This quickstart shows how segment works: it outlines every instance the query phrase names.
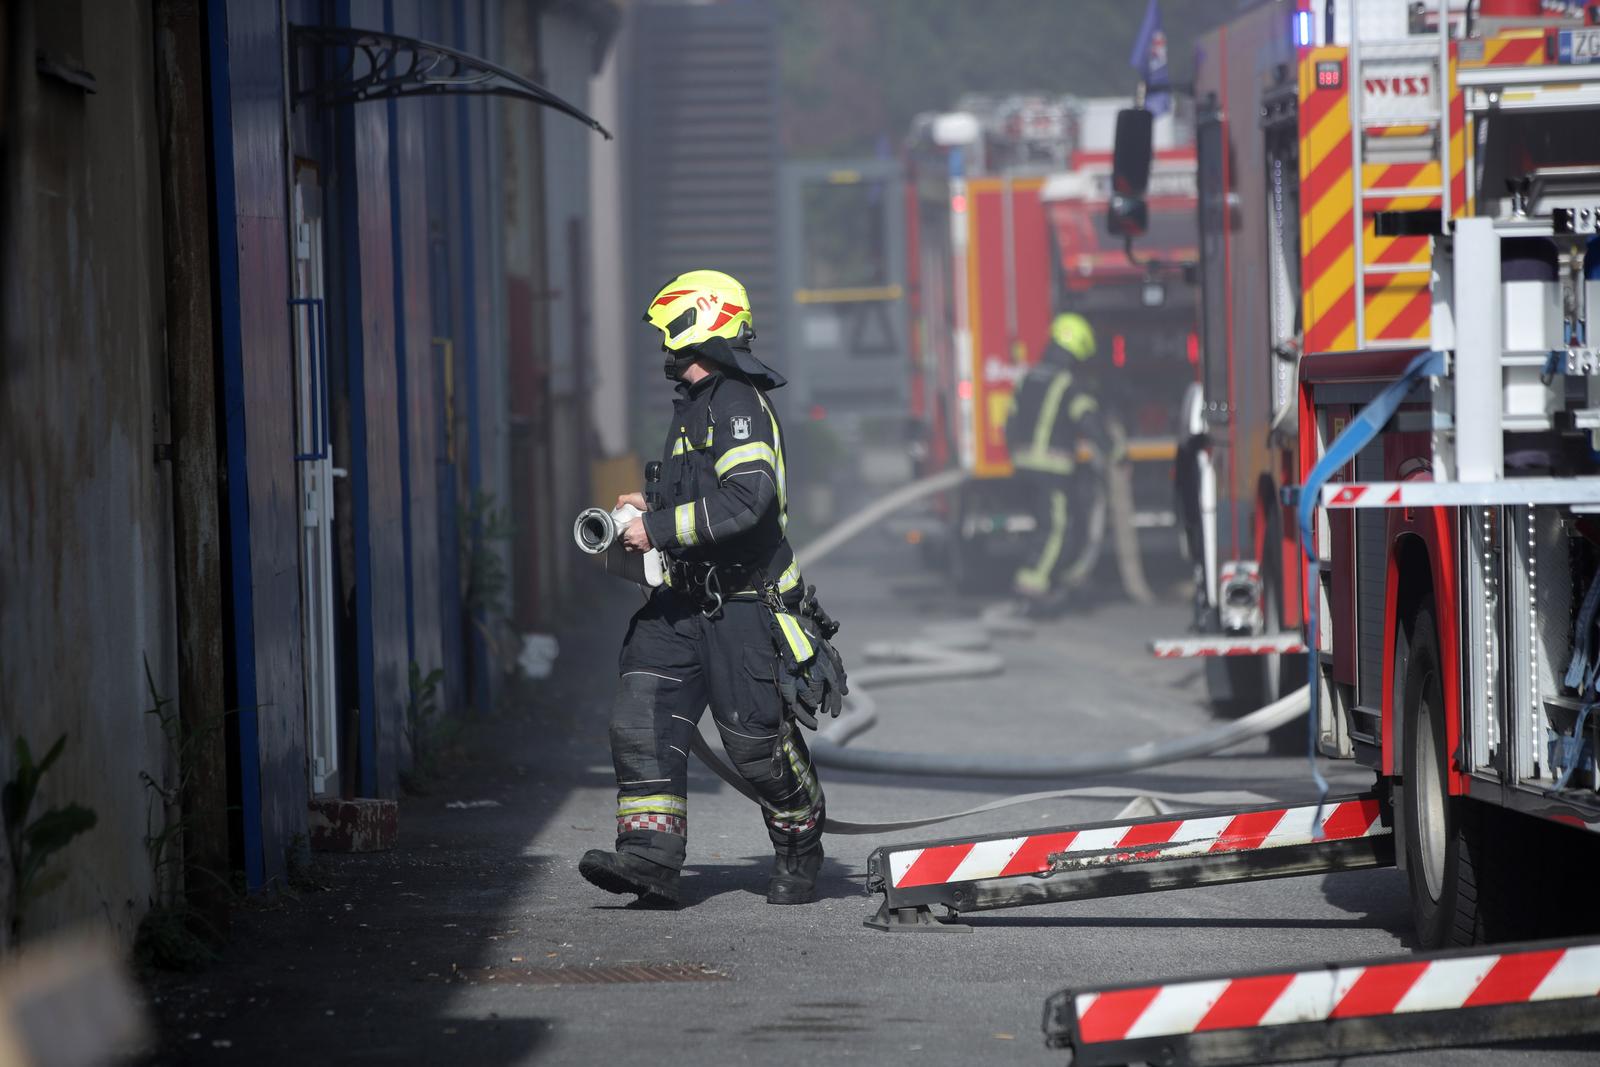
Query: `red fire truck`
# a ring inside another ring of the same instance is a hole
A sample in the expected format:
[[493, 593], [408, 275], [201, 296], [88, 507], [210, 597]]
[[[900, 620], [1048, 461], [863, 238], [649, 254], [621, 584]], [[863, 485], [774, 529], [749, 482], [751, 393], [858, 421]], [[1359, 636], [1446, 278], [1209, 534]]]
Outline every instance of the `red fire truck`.
[[[1308, 684], [1253, 714], [1265, 726], [1310, 703], [1298, 735], [1321, 756], [1352, 760], [1374, 771], [1371, 790], [1303, 805], [1267, 804], [883, 847], [869, 859], [868, 886], [885, 898], [868, 924], [887, 931], [937, 928], [931, 908], [963, 912], [1397, 865], [1405, 874], [1420, 954], [1064, 989], [1046, 1002], [1046, 1040], [1086, 1066], [1145, 1062], [1241, 1065], [1600, 1032], [1600, 947], [1592, 894], [1600, 869], [1600, 347], [1600, 3], [1264, 0], [1201, 42], [1197, 75], [1204, 375], [1186, 402], [1187, 521], [1203, 544], [1195, 637], [1157, 643], [1157, 653], [1257, 664], [1255, 700], [1273, 693], [1298, 663]], [[1136, 201], [1148, 148], [1117, 146], [1119, 190]]]
[[1089, 319], [1097, 334], [1104, 406], [1126, 437], [1135, 472], [1133, 524], [1150, 528], [1172, 526], [1170, 462], [1175, 451], [1171, 415], [1185, 385], [1194, 379], [1199, 358], [1192, 297], [1183, 273], [1196, 257], [1194, 159], [1188, 116], [1167, 116], [1156, 124], [1157, 154], [1149, 204], [1153, 224], [1134, 257], [1105, 229], [1115, 115], [1129, 100], [1017, 96], [1000, 99], [968, 97], [952, 112], [921, 116], [908, 141], [907, 268], [913, 356], [912, 408], [921, 431], [918, 456], [923, 475], [958, 467], [971, 475], [961, 488], [939, 502], [945, 559], [959, 576], [995, 576], [1034, 521], [1008, 481], [1012, 469], [1002, 433], [1014, 385], [1040, 353], [1054, 313], [1077, 310]]

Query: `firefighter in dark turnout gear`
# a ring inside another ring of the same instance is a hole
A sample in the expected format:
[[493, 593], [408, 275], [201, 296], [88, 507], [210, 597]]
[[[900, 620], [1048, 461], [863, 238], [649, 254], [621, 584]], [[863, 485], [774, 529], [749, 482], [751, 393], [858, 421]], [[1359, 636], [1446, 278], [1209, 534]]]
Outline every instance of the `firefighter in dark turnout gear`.
[[808, 616], [819, 615], [785, 536], [787, 489], [782, 428], [765, 394], [786, 381], [750, 353], [751, 315], [745, 289], [720, 271], [694, 271], [674, 279], [655, 296], [645, 318], [663, 332], [667, 376], [678, 384], [658, 494], [622, 497], [645, 511], [621, 535], [631, 550], [662, 549], [668, 560], [668, 580], [633, 617], [619, 658], [620, 681], [611, 716], [611, 745], [618, 786], [616, 851], [590, 850], [579, 867], [590, 882], [608, 891], [676, 901], [687, 836], [687, 761], [692, 737], [708, 700], [724, 749], [761, 798], [764, 824], [777, 854], [767, 900], [785, 905], [809, 902], [823, 857], [824, 796], [783, 692], [812, 687], [813, 703], [835, 714], [844, 679], [836, 657]]
[[1014, 587], [1017, 594], [1034, 603], [1044, 603], [1060, 591], [1060, 580], [1072, 557], [1066, 550], [1070, 526], [1076, 514], [1080, 523], [1087, 508], [1086, 480], [1078, 470], [1077, 444], [1086, 437], [1106, 452], [1093, 376], [1095, 338], [1091, 327], [1081, 314], [1067, 312], [1052, 319], [1050, 340], [1038, 361], [1021, 380], [1015, 392], [1005, 431], [1012, 462], [1034, 505], [1038, 532], [1026, 563], [1015, 574]]

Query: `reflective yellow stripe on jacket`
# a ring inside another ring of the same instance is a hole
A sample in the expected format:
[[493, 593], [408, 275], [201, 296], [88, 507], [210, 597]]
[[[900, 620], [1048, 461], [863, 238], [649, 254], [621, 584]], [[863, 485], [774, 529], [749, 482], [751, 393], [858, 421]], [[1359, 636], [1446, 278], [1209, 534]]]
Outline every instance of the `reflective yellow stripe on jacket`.
[[715, 470], [719, 480], [734, 468], [744, 464], [755, 462], [763, 462], [776, 473], [778, 466], [778, 459], [771, 445], [764, 442], [755, 441], [729, 449], [715, 464]]
[[687, 547], [698, 543], [695, 515], [696, 501], [675, 506], [674, 510], [675, 532], [680, 545]]
[[[1043, 398], [1029, 449], [1013, 458], [1013, 464], [1016, 468], [1064, 475], [1072, 473], [1075, 467], [1072, 457], [1051, 449], [1051, 441], [1064, 396], [1072, 381], [1071, 373], [1063, 371], [1052, 379]], [[1075, 419], [1079, 416], [1069, 413], [1069, 417]]]
[[774, 439], [776, 484], [780, 511], [780, 528], [786, 530], [787, 522], [786, 468], [780, 427], [778, 421], [761, 392], [758, 389], [756, 394], [764, 412], [768, 415]]

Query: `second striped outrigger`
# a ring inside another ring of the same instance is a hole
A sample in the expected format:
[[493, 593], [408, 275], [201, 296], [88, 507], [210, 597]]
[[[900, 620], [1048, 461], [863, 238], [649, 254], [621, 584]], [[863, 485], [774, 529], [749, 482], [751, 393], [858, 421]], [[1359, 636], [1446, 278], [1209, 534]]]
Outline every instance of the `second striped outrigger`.
[[[1375, 793], [1331, 798], [1323, 804], [1320, 834], [1314, 826], [1318, 805], [1271, 805], [1242, 809], [1219, 809], [1039, 830], [878, 848], [868, 859], [868, 891], [883, 893], [882, 905], [864, 924], [883, 931], [968, 929], [949, 920], [970, 912], [1180, 888], [1394, 866], [1392, 829], [1385, 823], [1386, 806]], [[950, 915], [937, 920], [931, 909], [942, 905]]]

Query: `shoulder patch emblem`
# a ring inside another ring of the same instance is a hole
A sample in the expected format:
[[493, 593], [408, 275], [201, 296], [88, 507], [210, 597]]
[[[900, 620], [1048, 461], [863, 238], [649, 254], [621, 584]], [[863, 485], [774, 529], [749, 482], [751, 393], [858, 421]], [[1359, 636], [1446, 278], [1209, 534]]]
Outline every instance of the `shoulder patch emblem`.
[[730, 420], [731, 436], [737, 440], [745, 440], [749, 438], [751, 433], [751, 420], [749, 416], [733, 416]]

